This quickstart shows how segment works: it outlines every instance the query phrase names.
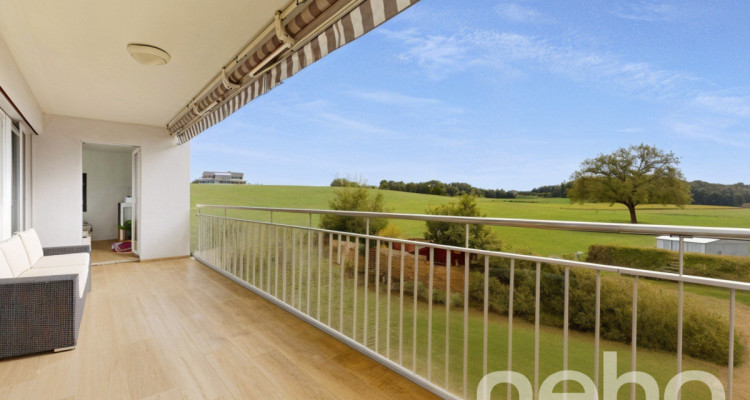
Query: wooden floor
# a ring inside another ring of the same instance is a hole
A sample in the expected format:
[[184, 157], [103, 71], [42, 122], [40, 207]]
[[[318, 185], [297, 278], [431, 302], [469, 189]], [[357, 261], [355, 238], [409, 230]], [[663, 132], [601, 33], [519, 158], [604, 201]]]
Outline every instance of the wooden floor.
[[117, 240], [99, 240], [97, 241], [92, 241], [91, 246], [91, 258], [92, 264], [111, 264], [123, 262], [135, 262], [139, 260], [138, 256], [132, 253], [119, 253], [112, 251], [111, 246]]
[[165, 261], [92, 266], [92, 291], [88, 297], [77, 348], [71, 351], [21, 357], [0, 362], [0, 399], [177, 399], [181, 398], [212, 399], [357, 399], [417, 399], [434, 397], [425, 390], [193, 260], [187, 258]]

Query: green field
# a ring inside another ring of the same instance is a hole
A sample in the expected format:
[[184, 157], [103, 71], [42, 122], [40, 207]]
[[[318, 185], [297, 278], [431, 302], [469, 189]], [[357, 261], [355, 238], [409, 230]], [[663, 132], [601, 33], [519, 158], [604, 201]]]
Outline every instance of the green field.
[[[335, 188], [326, 187], [246, 185], [194, 185], [191, 189], [192, 232], [195, 232], [195, 204], [230, 205], [326, 209]], [[495, 199], [479, 198], [478, 202], [483, 212], [490, 217], [623, 223], [629, 222], [628, 210], [623, 206], [603, 204], [570, 204], [567, 199]], [[650, 236], [572, 232], [517, 228], [494, 227], [502, 241], [505, 249], [529, 252], [544, 256], [559, 256], [580, 251], [586, 253], [590, 244], [614, 244], [655, 247], [655, 239]], [[688, 206], [682, 209], [673, 206], [645, 205], [638, 208], [639, 222], [646, 224], [685, 225], [716, 227], [750, 227], [750, 209], [742, 208], [707, 206]], [[451, 197], [418, 194], [383, 190], [386, 209], [390, 212], [423, 214], [427, 208], [451, 201]], [[406, 237], [422, 237], [425, 227], [423, 222], [394, 220]], [[274, 221], [307, 225], [309, 221], [307, 215], [274, 215]], [[250, 213], [229, 210], [228, 216], [268, 220], [268, 213]], [[318, 219], [313, 215], [312, 225], [317, 225]], [[204, 209], [204, 213], [217, 212]]]

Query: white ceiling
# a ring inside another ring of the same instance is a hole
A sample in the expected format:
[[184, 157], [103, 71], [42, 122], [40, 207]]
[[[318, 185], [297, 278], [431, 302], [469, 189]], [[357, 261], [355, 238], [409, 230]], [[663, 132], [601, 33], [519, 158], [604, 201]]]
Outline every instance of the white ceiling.
[[[0, 0], [0, 32], [45, 113], [140, 124], [164, 126], [256, 35], [272, 21], [275, 10], [284, 8], [290, 0]], [[162, 66], [144, 66], [133, 60], [126, 50], [128, 43], [144, 43], [162, 48], [172, 56], [169, 64]]]

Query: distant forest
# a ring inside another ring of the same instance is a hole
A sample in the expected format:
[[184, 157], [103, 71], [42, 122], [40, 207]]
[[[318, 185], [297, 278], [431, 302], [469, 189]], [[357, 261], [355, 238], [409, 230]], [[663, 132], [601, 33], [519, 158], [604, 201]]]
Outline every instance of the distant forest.
[[[548, 185], [535, 188], [530, 191], [522, 191], [498, 189], [486, 189], [474, 187], [468, 183], [458, 182], [446, 183], [436, 180], [432, 180], [425, 182], [408, 182], [388, 180], [382, 180], [379, 185], [379, 189], [425, 194], [452, 196], [460, 195], [465, 193], [474, 194], [480, 197], [504, 199], [513, 199], [519, 196], [531, 196], [555, 198], [566, 198], [568, 189], [572, 187], [572, 182], [566, 182], [556, 185]], [[713, 183], [697, 180], [689, 183], [694, 205], [734, 206], [738, 207], [750, 202], [750, 186], [743, 183], [738, 183], [730, 185]], [[343, 178], [335, 178], [330, 186], [360, 186], [357, 182]]]
[[391, 190], [415, 193], [439, 195], [454, 196], [464, 194], [474, 194], [480, 197], [510, 199], [517, 197], [517, 192], [512, 190], [508, 191], [501, 189], [486, 189], [474, 187], [467, 183], [459, 182], [446, 183], [436, 180], [416, 183], [412, 182], [406, 183], [402, 181], [381, 180], [379, 187], [380, 189]]
[[[446, 183], [436, 180], [416, 183], [412, 182], [406, 183], [402, 181], [396, 181], [382, 180], [379, 185], [379, 189], [425, 194], [452, 196], [464, 194], [474, 194], [481, 197], [492, 198], [499, 198], [512, 199], [517, 197], [517, 191], [506, 191], [502, 189], [484, 189], [474, 187], [467, 183], [460, 182]], [[347, 186], [360, 186], [361, 184], [353, 180], [344, 178], [335, 178], [332, 182], [330, 186], [338, 187]]]

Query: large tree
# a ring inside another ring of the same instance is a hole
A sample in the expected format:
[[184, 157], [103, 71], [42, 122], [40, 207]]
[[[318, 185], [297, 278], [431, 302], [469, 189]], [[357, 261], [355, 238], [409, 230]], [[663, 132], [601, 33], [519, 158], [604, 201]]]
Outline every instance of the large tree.
[[641, 144], [624, 148], [620, 148], [610, 154], [601, 154], [595, 158], [585, 160], [578, 171], [572, 174], [573, 185], [568, 191], [568, 196], [572, 202], [582, 203], [586, 201], [617, 203], [625, 205], [629, 209], [631, 223], [637, 223], [636, 207], [641, 204], [671, 204], [682, 206], [691, 202], [690, 188], [678, 166], [680, 161], [672, 152], [668, 153], [650, 145]]

